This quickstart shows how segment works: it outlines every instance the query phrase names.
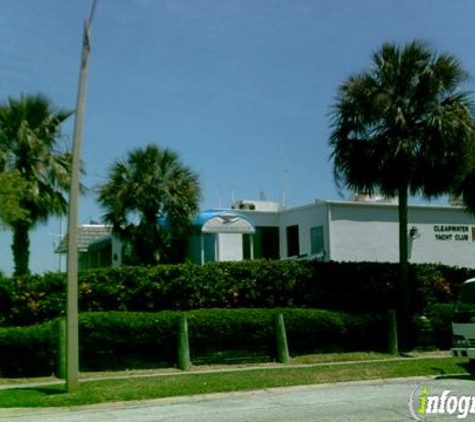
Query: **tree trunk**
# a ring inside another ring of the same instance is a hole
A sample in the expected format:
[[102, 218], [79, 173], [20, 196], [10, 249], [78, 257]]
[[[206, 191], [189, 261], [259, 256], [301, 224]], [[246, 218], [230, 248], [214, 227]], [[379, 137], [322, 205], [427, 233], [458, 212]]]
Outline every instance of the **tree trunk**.
[[12, 226], [13, 234], [12, 250], [14, 263], [14, 276], [21, 276], [29, 273], [30, 240], [29, 235], [30, 226], [28, 222], [22, 221], [18, 221]]
[[398, 192], [399, 198], [398, 212], [399, 222], [399, 266], [398, 297], [399, 301], [398, 308], [398, 328], [399, 346], [405, 349], [409, 346], [410, 324], [410, 302], [409, 291], [408, 268], [408, 190], [406, 186], [400, 188]]

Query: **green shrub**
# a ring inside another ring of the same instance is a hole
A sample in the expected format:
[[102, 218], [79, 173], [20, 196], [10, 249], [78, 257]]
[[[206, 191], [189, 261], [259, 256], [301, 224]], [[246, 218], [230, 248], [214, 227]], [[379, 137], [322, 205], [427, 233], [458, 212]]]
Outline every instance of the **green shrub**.
[[449, 349], [452, 345], [452, 339], [451, 322], [454, 312], [454, 305], [445, 303], [434, 303], [427, 307], [425, 314], [428, 320], [430, 329], [433, 333], [435, 342], [434, 346], [438, 347], [440, 349]]
[[320, 262], [315, 261], [308, 263], [312, 271], [312, 277], [307, 284], [301, 286], [302, 290], [298, 294], [302, 303], [297, 304], [310, 307], [356, 311], [381, 311], [396, 306], [396, 285], [398, 277], [398, 264], [378, 263]]
[[13, 299], [15, 292], [15, 287], [12, 280], [4, 277], [0, 274], [0, 326], [7, 325], [11, 318], [12, 313], [13, 309]]
[[385, 351], [387, 347], [387, 339], [386, 328], [387, 324], [386, 315], [374, 313], [368, 314], [358, 314], [342, 312], [333, 312], [324, 310], [291, 309], [283, 310], [288, 340], [292, 353], [297, 355], [324, 352], [333, 352], [367, 350], [374, 350]]
[[423, 309], [433, 303], [445, 303], [453, 300], [453, 294], [451, 286], [438, 265], [430, 264], [420, 264], [422, 265], [413, 266], [412, 268], [414, 283], [416, 287], [414, 301], [414, 309]]
[[[156, 312], [166, 310], [188, 310], [208, 308], [315, 308], [356, 312], [382, 312], [397, 305], [398, 264], [382, 263], [352, 263], [304, 261], [262, 261], [212, 263], [201, 266], [196, 264], [164, 265], [153, 267], [125, 267], [89, 270], [79, 274], [79, 307], [82, 312], [125, 311], [144, 312]], [[28, 325], [64, 315], [66, 288], [66, 278], [64, 274], [48, 273], [41, 276], [36, 275], [0, 281], [1, 325]], [[420, 313], [428, 304], [438, 302], [444, 303], [452, 301], [458, 284], [469, 272], [436, 265], [410, 265], [411, 306], [414, 313]], [[457, 282], [453, 282], [448, 276], [456, 277]]]
[[82, 370], [95, 370], [135, 368], [169, 366], [175, 361], [176, 327], [178, 314], [174, 312], [150, 313], [124, 312], [100, 312], [98, 313], [88, 313], [80, 315], [80, 365]]
[[190, 342], [191, 356], [193, 361], [206, 362], [232, 360], [232, 356], [238, 355], [243, 356], [259, 356], [268, 359], [273, 357], [275, 353], [274, 320], [275, 311], [267, 309], [202, 309], [204, 310], [191, 311], [187, 313]]
[[66, 275], [62, 273], [52, 273], [50, 272], [43, 275], [28, 275], [13, 279], [14, 293], [12, 299], [12, 305], [10, 315], [11, 322], [16, 325], [28, 325], [54, 318], [65, 314]]
[[[280, 311], [284, 314], [291, 356], [320, 351], [384, 350], [386, 346], [386, 336], [384, 328], [384, 318], [376, 315], [365, 315], [308, 309], [204, 309], [187, 312], [192, 360], [196, 363], [226, 362], [232, 358], [273, 359], [276, 353], [275, 318]], [[80, 367], [82, 371], [149, 368], [173, 365], [177, 356], [177, 326], [181, 312], [166, 311], [157, 313], [117, 312], [94, 312], [80, 315]], [[0, 328], [0, 373], [4, 376], [21, 376], [48, 375], [55, 371], [58, 332], [57, 323], [53, 321], [44, 324], [28, 327]]]
[[0, 376], [5, 377], [30, 376], [45, 376], [50, 375], [55, 372], [57, 356], [56, 351], [57, 337], [57, 331], [53, 322], [50, 322], [39, 325], [35, 325], [27, 327], [13, 327], [0, 329]]
[[475, 277], [475, 269], [471, 268], [452, 267], [443, 265], [437, 265], [438, 268], [444, 278], [450, 285], [454, 297], [457, 297], [460, 289], [460, 287], [465, 280]]

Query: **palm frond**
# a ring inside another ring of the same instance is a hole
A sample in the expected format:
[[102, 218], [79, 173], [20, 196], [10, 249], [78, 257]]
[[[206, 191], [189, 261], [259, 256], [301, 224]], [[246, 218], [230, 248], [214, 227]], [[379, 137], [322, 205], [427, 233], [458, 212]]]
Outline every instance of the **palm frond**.
[[169, 149], [162, 149], [153, 144], [141, 149], [136, 149], [129, 152], [124, 160], [118, 160], [110, 166], [108, 180], [98, 188], [98, 198], [99, 202], [106, 212], [103, 217], [105, 222], [113, 225], [114, 232], [122, 239], [131, 245], [137, 260], [147, 264], [154, 263], [167, 243], [170, 237], [166, 230], [158, 228], [158, 220], [166, 215], [168, 231], [176, 234], [181, 232], [189, 225], [190, 219], [198, 210], [200, 195], [200, 187], [197, 175], [181, 163], [177, 154]]
[[433, 197], [449, 191], [455, 176], [463, 164], [467, 145], [473, 142], [474, 121], [472, 98], [459, 89], [468, 79], [467, 73], [456, 58], [447, 54], [437, 54], [427, 42], [417, 40], [402, 46], [386, 43], [373, 55], [373, 68], [350, 77], [339, 86], [337, 98], [331, 113], [331, 134], [329, 142], [331, 147], [335, 181], [338, 187], [368, 191], [379, 190], [383, 193], [396, 193], [404, 184], [411, 193]]

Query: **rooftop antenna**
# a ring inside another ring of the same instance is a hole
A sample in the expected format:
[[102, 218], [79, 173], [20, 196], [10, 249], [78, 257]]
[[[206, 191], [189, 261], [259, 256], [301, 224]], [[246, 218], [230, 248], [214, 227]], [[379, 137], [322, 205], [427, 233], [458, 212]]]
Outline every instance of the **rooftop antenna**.
[[281, 191], [281, 202], [280, 204], [281, 208], [286, 208], [287, 196], [288, 171], [285, 163], [284, 150], [284, 143], [285, 142], [281, 141], [280, 146], [279, 156], [280, 158], [282, 169]]
[[231, 198], [231, 204], [234, 204], [235, 202], [235, 188], [233, 187], [230, 188]]

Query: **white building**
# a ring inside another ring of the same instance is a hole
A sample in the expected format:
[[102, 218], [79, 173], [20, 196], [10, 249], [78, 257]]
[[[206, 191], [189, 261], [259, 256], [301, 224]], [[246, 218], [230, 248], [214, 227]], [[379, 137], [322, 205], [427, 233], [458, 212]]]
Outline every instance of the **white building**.
[[[333, 201], [317, 200], [314, 204], [283, 209], [272, 212], [239, 210], [255, 225], [257, 235], [264, 230], [272, 229], [279, 234], [278, 244], [279, 258], [303, 257], [337, 261], [362, 261], [397, 262], [399, 254], [398, 237], [399, 224], [397, 201]], [[440, 263], [455, 266], [475, 267], [475, 218], [457, 206], [410, 205], [408, 216], [410, 261], [416, 263]], [[267, 254], [268, 242], [263, 242], [263, 257]]]
[[[111, 235], [111, 227], [102, 224], [93, 223], [83, 225], [78, 227], [78, 268], [81, 270], [91, 268], [114, 266], [119, 266], [122, 262], [122, 246], [120, 241], [115, 237]], [[67, 234], [61, 241], [55, 252], [61, 254], [66, 254], [68, 246], [68, 238]]]
[[[259, 201], [240, 201], [235, 203], [230, 210], [212, 210], [201, 213], [195, 221], [196, 232], [188, 239], [186, 255], [187, 259], [199, 263], [218, 261], [239, 261], [245, 259], [289, 259], [294, 258], [342, 261], [398, 262], [398, 210], [397, 201], [372, 200], [368, 198], [356, 197], [349, 201], [318, 200], [311, 204], [297, 207], [281, 208], [275, 203]], [[410, 205], [408, 219], [410, 261], [414, 263], [441, 263], [453, 266], [475, 267], [475, 218], [458, 206]], [[107, 235], [101, 238], [97, 238], [86, 247], [82, 245], [82, 261], [93, 263], [92, 266], [119, 265], [121, 261], [121, 249], [116, 239]], [[107, 254], [112, 255], [106, 260]], [[91, 256], [87, 257], [86, 250]]]

